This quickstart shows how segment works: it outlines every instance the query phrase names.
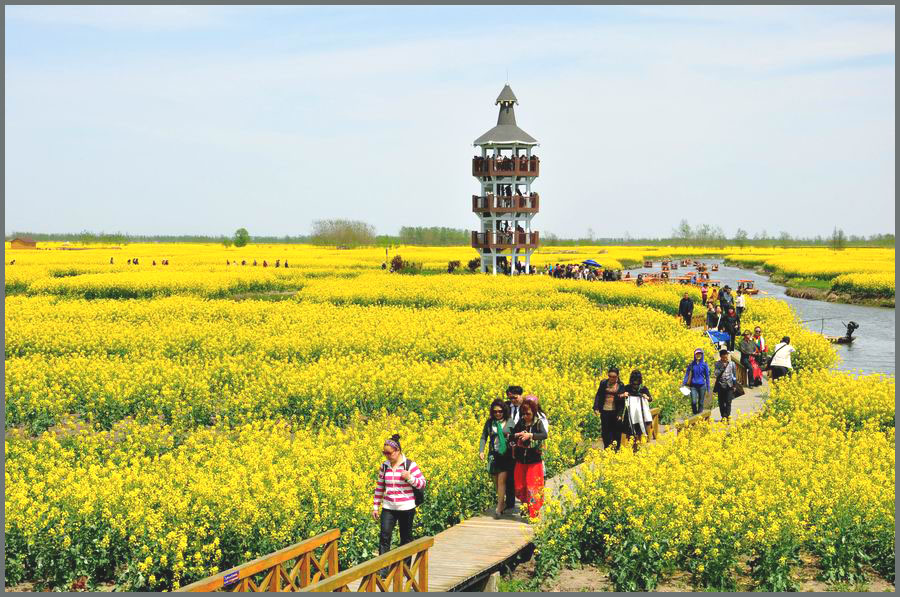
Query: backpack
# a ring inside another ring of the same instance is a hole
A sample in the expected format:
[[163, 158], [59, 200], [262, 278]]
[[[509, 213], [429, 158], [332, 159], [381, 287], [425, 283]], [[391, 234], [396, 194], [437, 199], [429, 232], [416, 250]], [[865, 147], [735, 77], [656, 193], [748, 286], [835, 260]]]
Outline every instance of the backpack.
[[[425, 490], [416, 488], [411, 486], [414, 496], [414, 500], [416, 507], [420, 506], [424, 502], [425, 496]], [[410, 461], [407, 457], [404, 464], [404, 468], [407, 472], [410, 470], [409, 465]], [[383, 472], [387, 472], [387, 465], [382, 463]]]

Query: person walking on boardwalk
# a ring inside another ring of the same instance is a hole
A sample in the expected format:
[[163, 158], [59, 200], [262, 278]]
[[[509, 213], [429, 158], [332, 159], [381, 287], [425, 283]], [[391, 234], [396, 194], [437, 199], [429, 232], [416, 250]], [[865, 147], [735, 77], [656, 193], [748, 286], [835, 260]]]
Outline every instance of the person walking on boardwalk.
[[772, 382], [786, 375], [790, 375], [792, 370], [791, 359], [791, 353], [795, 352], [795, 348], [790, 345], [790, 338], [786, 335], [779, 344], [775, 345], [769, 365], [772, 371]]
[[734, 390], [736, 382], [736, 366], [731, 360], [729, 351], [723, 348], [720, 352], [720, 359], [716, 361], [714, 373], [715, 377], [714, 390], [717, 395], [721, 418], [724, 420], [730, 420], [732, 403], [734, 396]]
[[710, 373], [709, 368], [704, 359], [705, 355], [702, 348], [698, 348], [694, 350], [693, 359], [687, 366], [682, 384], [690, 389], [692, 412], [693, 415], [700, 414], [703, 409], [706, 395], [709, 393], [710, 381]]
[[691, 323], [694, 306], [693, 300], [690, 298], [689, 293], [685, 292], [679, 304], [679, 314], [684, 320], [686, 328], [691, 328]]
[[374, 492], [372, 517], [376, 520], [380, 520], [379, 555], [390, 551], [394, 527], [399, 524], [400, 546], [412, 541], [413, 520], [416, 508], [426, 485], [426, 479], [416, 463], [404, 456], [400, 442], [400, 435], [396, 434], [384, 441], [382, 453], [386, 460], [380, 466]]
[[608, 378], [600, 382], [594, 401], [593, 409], [595, 414], [601, 417], [601, 436], [605, 450], [615, 442], [617, 449], [621, 432], [620, 415], [624, 407], [624, 386], [619, 379], [619, 371], [617, 367], [613, 366], [608, 369]]
[[516, 464], [514, 474], [516, 493], [520, 501], [528, 505], [529, 518], [537, 518], [543, 503], [544, 473], [542, 457], [542, 444], [547, 437], [547, 433], [537, 413], [537, 404], [532, 400], [527, 400], [522, 402], [520, 419], [513, 429], [511, 435], [513, 443], [513, 455]]
[[623, 431], [629, 438], [633, 438], [633, 449], [637, 452], [638, 444], [652, 426], [653, 422], [649, 404], [652, 400], [651, 392], [642, 382], [642, 376], [639, 370], [633, 370], [630, 375], [629, 382], [625, 387], [625, 402], [623, 410]]
[[735, 304], [736, 312], [738, 319], [740, 319], [745, 309], [746, 304], [745, 299], [745, 295], [742, 289], [737, 290], [737, 296], [735, 300]]
[[720, 305], [725, 313], [729, 313], [729, 310], [734, 308], [734, 299], [730, 293], [731, 289], [729, 285], [725, 285], [722, 290], [719, 294], [719, 299]]
[[701, 295], [703, 304], [707, 303], [708, 296], [708, 292], [709, 290], [707, 285], [704, 281], [701, 286]]
[[[523, 402], [523, 390], [521, 386], [512, 385], [508, 387], [506, 392], [508, 412], [509, 428], [512, 429], [518, 421], [520, 417], [520, 408]], [[505, 503], [507, 510], [515, 507], [516, 496], [514, 478], [512, 471], [515, 463], [511, 460], [509, 473], [506, 478], [506, 496]]]
[[744, 330], [738, 349], [741, 355], [740, 361], [747, 373], [747, 386], [752, 387], [762, 384], [762, 379], [757, 379], [753, 365], [757, 363], [754, 358], [756, 351], [756, 345], [752, 340], [749, 330]]
[[[508, 437], [511, 430], [508, 405], [501, 399], [495, 399], [490, 406], [490, 414], [483, 428], [479, 448], [479, 455], [482, 460], [487, 459], [489, 473], [492, 478], [497, 497], [497, 504], [494, 517], [498, 519], [506, 508], [506, 482], [507, 476], [512, 476], [515, 463], [512, 458], [511, 448], [508, 444]], [[485, 453], [486, 444], [489, 449], [486, 457]]]
[[718, 327], [720, 316], [721, 314], [717, 310], [712, 301], [707, 302], [706, 322], [706, 326], [708, 330], [716, 330]]
[[736, 337], [740, 332], [740, 323], [733, 308], [732, 308], [720, 319], [719, 330], [727, 333], [729, 337], [728, 343], [727, 343], [729, 352], [730, 351], [734, 350]]

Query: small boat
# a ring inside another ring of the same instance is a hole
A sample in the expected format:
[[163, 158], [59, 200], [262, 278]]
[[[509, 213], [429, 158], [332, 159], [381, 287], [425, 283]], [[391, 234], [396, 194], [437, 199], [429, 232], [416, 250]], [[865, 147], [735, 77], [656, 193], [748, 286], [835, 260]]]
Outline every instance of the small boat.
[[698, 272], [707, 272], [708, 267], [704, 264], [698, 264], [696, 265]]
[[713, 264], [711, 268], [713, 272], [714, 271], [718, 271], [719, 267], [718, 264]]
[[652, 268], [653, 266], [653, 262], [650, 260], [645, 260], [643, 265], [644, 265], [645, 268]]
[[669, 269], [669, 265], [664, 263], [662, 266], [661, 271], [664, 272], [668, 272], [670, 268]]
[[753, 280], [742, 279], [738, 281], [738, 289], [743, 291], [744, 294], [754, 295], [758, 294], [759, 290], [755, 286]]
[[847, 324], [845, 324], [846, 332], [845, 336], [832, 336], [823, 334], [828, 341], [834, 344], [851, 344], [855, 339], [852, 334], [860, 327], [855, 321], [851, 321]]
[[670, 270], [677, 270], [679, 266], [677, 261], [672, 261], [669, 265]]

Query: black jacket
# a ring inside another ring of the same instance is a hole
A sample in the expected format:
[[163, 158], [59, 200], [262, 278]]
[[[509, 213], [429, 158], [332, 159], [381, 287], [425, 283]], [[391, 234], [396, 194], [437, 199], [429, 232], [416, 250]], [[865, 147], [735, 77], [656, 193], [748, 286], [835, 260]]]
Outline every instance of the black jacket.
[[[524, 419], [520, 419], [511, 432], [509, 440], [513, 447], [513, 456], [516, 462], [527, 464], [542, 462], [542, 442], [547, 439], [548, 435], [541, 420], [536, 418], [530, 428], [525, 423]], [[527, 431], [533, 434], [532, 440], [523, 441], [523, 447], [519, 447], [515, 438], [515, 434], [523, 431]]]
[[682, 316], [691, 316], [693, 312], [694, 306], [692, 299], [688, 298], [682, 298], [679, 305], [679, 314]]
[[[606, 391], [609, 381], [608, 379], [604, 379], [600, 383], [595, 397], [593, 409], [596, 411], [601, 411], [605, 400]], [[618, 381], [619, 387], [614, 399], [614, 407], [618, 415], [621, 415], [624, 410], [625, 402], [625, 385], [620, 381]]]
[[736, 336], [740, 329], [739, 321], [736, 316], [726, 315], [721, 318], [720, 326], [720, 330], [724, 331], [732, 335], [732, 336]]

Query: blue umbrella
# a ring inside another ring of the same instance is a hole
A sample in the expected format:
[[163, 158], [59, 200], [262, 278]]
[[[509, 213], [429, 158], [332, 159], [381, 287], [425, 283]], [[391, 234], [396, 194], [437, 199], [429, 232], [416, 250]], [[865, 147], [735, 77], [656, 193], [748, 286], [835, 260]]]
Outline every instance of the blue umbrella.
[[602, 265], [596, 262], [596, 261], [592, 259], [589, 259], [584, 261], [583, 260], [583, 264], [595, 267], [602, 267]]

